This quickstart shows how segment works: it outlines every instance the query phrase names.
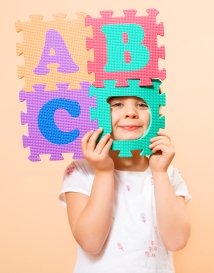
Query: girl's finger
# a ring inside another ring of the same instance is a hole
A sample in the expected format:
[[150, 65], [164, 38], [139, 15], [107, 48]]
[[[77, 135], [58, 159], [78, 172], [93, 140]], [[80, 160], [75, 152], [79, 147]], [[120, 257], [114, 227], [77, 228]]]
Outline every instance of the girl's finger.
[[158, 145], [162, 144], [169, 147], [170, 145], [171, 147], [171, 143], [166, 139], [160, 139], [158, 140], [157, 140], [153, 142], [149, 145], [150, 149], [151, 149]]
[[158, 134], [158, 136], [164, 136], [168, 138], [170, 140], [171, 140], [170, 136], [166, 133], [164, 132], [166, 131], [159, 131]]
[[96, 142], [103, 129], [101, 128], [100, 128], [95, 131], [93, 133], [88, 140], [87, 146], [87, 150], [90, 152], [93, 152], [94, 151], [97, 144]]
[[152, 149], [152, 153], [154, 154], [158, 152], [161, 152], [164, 153], [162, 152], [166, 153], [168, 149], [169, 148], [165, 145], [160, 144], [156, 146]]
[[99, 154], [100, 154], [108, 141], [111, 136], [112, 135], [108, 134], [106, 135], [98, 142], [96, 146], [95, 151], [96, 152]]
[[175, 151], [173, 146], [169, 146], [163, 145], [159, 144], [161, 145], [158, 145], [152, 149], [152, 153], [155, 154], [160, 153], [158, 154], [163, 154], [167, 155], [171, 157], [172, 155], [172, 158], [175, 154]]
[[108, 138], [108, 141], [107, 141], [105, 146], [103, 148], [101, 154], [103, 155], [107, 155], [108, 154], [113, 142], [113, 139], [112, 138]]
[[157, 136], [150, 139], [150, 142], [152, 142], [163, 139], [168, 140], [170, 143], [171, 141], [170, 137], [169, 137], [165, 135], [159, 135], [161, 136]]
[[83, 138], [81, 140], [81, 147], [83, 152], [87, 150], [87, 148], [88, 142], [93, 133], [93, 130], [92, 130], [88, 132], [83, 136]]

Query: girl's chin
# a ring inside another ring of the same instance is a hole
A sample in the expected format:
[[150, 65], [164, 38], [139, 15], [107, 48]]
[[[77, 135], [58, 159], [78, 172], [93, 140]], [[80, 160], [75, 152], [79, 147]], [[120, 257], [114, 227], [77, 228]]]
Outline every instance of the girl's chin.
[[136, 140], [144, 136], [145, 134], [145, 132], [138, 132], [140, 131], [136, 132], [132, 131], [133, 132], [118, 132], [113, 134], [112, 132], [112, 136], [113, 140]]
[[113, 140], [136, 140], [142, 137], [142, 135], [138, 136], [123, 136], [113, 137]]
[[145, 132], [141, 130], [131, 131], [124, 131], [126, 130], [123, 131], [112, 133], [112, 136], [113, 140], [136, 140], [144, 136], [145, 134]]

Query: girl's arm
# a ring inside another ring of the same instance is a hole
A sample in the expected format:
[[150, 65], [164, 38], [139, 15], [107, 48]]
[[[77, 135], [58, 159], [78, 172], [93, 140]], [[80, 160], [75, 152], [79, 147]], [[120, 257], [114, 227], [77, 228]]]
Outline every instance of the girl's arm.
[[164, 244], [168, 250], [175, 251], [182, 249], [186, 244], [188, 240], [190, 233], [190, 226], [186, 209], [185, 201], [183, 197], [176, 197], [174, 193], [167, 173], [153, 173], [154, 185], [155, 196], [156, 202], [156, 208], [158, 228], [160, 233], [161, 238]]
[[94, 132], [90, 132], [85, 135], [82, 140], [82, 149], [84, 157], [88, 160], [95, 173], [95, 176], [90, 197], [80, 193], [71, 193], [73, 192], [66, 193], [67, 208], [69, 221], [74, 237], [80, 246], [87, 252], [95, 255], [100, 253], [106, 241], [111, 227], [113, 206], [114, 202], [114, 164], [112, 159], [108, 155], [112, 142], [110, 135], [106, 135], [97, 145], [96, 141], [102, 129], [99, 129]]
[[150, 147], [153, 153], [149, 160], [150, 167], [152, 171], [156, 204], [157, 220], [159, 232], [162, 240], [167, 249], [173, 251], [179, 250], [183, 248], [186, 244], [188, 240], [190, 233], [190, 225], [186, 209], [185, 202], [183, 197], [176, 197], [175, 195], [167, 173], [167, 169], [173, 158], [175, 153], [173, 145], [171, 143], [170, 138], [163, 133], [162, 133], [157, 137], [153, 138]]

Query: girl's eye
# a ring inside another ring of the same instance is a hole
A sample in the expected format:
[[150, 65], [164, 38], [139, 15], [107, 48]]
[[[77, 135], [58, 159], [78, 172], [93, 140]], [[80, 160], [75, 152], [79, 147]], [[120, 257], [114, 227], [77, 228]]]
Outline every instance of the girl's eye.
[[111, 104], [111, 107], [118, 108], [116, 107], [121, 107], [122, 105], [122, 103], [120, 102], [115, 102]]
[[143, 102], [139, 103], [138, 104], [139, 109], [140, 108], [147, 109], [148, 107], [149, 106], [145, 103], [141, 103]]

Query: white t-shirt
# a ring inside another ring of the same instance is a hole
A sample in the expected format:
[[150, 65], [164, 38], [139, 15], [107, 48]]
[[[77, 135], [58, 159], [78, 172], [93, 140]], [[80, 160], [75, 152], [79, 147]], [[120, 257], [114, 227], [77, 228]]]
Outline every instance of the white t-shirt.
[[[115, 169], [115, 180], [117, 192], [116, 197], [111, 230], [106, 244], [102, 252], [99, 256], [93, 256], [85, 253], [79, 246], [77, 260], [74, 273], [173, 273], [174, 271], [171, 255], [166, 249], [162, 243], [159, 235], [157, 227], [155, 203], [153, 182], [151, 178], [152, 176], [149, 167], [146, 171], [142, 172], [119, 171]], [[66, 177], [63, 183], [60, 193], [60, 200], [65, 202], [64, 192], [78, 192], [90, 196], [94, 177], [93, 171], [85, 160], [74, 161], [74, 167], [71, 174]], [[178, 170], [170, 166], [168, 170], [169, 177], [176, 196], [184, 196], [187, 201], [191, 198], [188, 192], [187, 188], [181, 175]]]

